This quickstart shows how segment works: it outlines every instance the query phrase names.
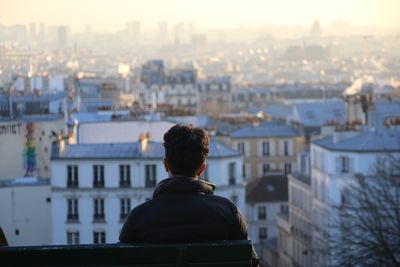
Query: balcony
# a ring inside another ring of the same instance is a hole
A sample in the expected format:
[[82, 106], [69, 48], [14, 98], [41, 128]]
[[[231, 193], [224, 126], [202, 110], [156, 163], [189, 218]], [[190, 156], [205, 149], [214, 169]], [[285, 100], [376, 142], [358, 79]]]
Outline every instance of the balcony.
[[103, 213], [95, 213], [93, 216], [93, 223], [104, 223], [105, 221], [105, 214]]
[[105, 187], [104, 184], [104, 182], [94, 182], [93, 184], [93, 188], [97, 188], [100, 189]]
[[129, 182], [120, 182], [119, 187], [122, 188], [130, 188], [131, 187], [131, 183]]
[[67, 214], [67, 222], [70, 223], [78, 223], [79, 221], [79, 214]]
[[78, 188], [79, 187], [78, 182], [68, 182], [67, 184], [67, 188], [74, 189], [74, 188]]

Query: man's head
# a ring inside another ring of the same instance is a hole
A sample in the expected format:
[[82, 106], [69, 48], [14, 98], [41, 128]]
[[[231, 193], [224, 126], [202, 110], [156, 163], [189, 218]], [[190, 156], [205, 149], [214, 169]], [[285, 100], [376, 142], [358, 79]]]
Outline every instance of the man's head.
[[164, 135], [165, 158], [164, 163], [167, 170], [173, 175], [180, 175], [190, 177], [200, 176], [205, 167], [205, 160], [209, 151], [209, 139], [207, 133], [202, 129], [193, 127], [190, 125], [180, 125], [178, 124], [169, 129]]

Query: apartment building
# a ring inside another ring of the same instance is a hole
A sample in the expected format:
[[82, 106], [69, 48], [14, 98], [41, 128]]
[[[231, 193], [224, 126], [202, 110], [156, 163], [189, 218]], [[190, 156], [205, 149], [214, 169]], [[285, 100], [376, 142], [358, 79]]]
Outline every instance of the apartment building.
[[235, 131], [230, 134], [231, 146], [241, 152], [244, 156], [244, 165], [242, 166], [243, 176], [251, 178], [261, 177], [266, 175], [279, 173], [287, 175], [297, 168], [296, 155], [304, 149], [304, 139], [300, 133], [291, 126], [275, 122], [266, 122], [257, 126], [246, 126]]
[[[168, 176], [162, 163], [164, 156], [164, 148], [162, 142], [151, 142], [143, 139], [139, 142], [112, 144], [81, 144], [73, 145], [60, 143], [54, 145], [52, 153], [52, 170], [51, 185], [52, 207], [52, 236], [53, 244], [69, 244], [110, 243], [117, 242], [120, 230], [126, 217], [132, 208], [152, 198], [152, 194], [156, 184]], [[241, 171], [243, 160], [242, 155], [228, 146], [220, 142], [212, 140], [210, 144], [210, 150], [207, 162], [207, 168], [202, 178], [216, 184], [216, 194], [229, 198], [245, 213], [245, 188]]]

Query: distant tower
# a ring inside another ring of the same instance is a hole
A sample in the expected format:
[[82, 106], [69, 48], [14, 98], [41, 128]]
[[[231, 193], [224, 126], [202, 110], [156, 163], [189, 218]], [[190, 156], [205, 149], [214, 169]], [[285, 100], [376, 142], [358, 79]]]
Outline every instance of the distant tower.
[[315, 20], [312, 26], [310, 31], [310, 35], [313, 37], [320, 37], [321, 35], [321, 31], [320, 24], [318, 20], [319, 19], [315, 19]]
[[30, 40], [35, 41], [37, 37], [37, 30], [36, 23], [30, 23], [29, 26], [29, 32]]
[[59, 26], [57, 30], [57, 46], [58, 50], [62, 51], [66, 49], [67, 45], [67, 27], [65, 26]]
[[167, 22], [163, 21], [164, 22], [160, 22], [158, 26], [158, 38], [161, 43], [166, 43], [168, 40], [168, 26]]
[[38, 32], [39, 40], [40, 42], [44, 42], [45, 37], [46, 33], [46, 26], [44, 22], [40, 22], [39, 25], [39, 34]]

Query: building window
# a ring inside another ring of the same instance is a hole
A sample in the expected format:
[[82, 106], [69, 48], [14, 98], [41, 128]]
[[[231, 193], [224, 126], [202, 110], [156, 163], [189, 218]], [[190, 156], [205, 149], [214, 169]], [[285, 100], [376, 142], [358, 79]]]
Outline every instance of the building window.
[[270, 143], [268, 142], [262, 142], [262, 155], [265, 156], [270, 156]]
[[119, 181], [120, 187], [130, 187], [131, 185], [131, 180], [130, 165], [119, 165], [119, 171], [120, 176]]
[[267, 217], [266, 208], [265, 206], [259, 206], [258, 209], [258, 219], [261, 220], [266, 220]]
[[76, 188], [79, 186], [78, 177], [78, 166], [74, 165], [68, 165], [67, 168], [67, 188]]
[[96, 221], [104, 221], [105, 217], [104, 206], [104, 198], [95, 198], [94, 201], [94, 211], [93, 220]]
[[284, 156], [289, 156], [289, 146], [288, 141], [284, 141]]
[[68, 245], [79, 244], [80, 242], [80, 235], [78, 231], [68, 231], [67, 234], [67, 243]]
[[145, 167], [145, 187], [154, 187], [156, 184], [156, 165], [154, 164], [146, 164]]
[[246, 165], [244, 162], [242, 165], [242, 177], [245, 178], [246, 178]]
[[77, 221], [79, 220], [78, 205], [78, 199], [76, 198], [70, 198], [68, 199], [67, 200], [67, 204], [68, 208], [67, 213], [67, 221], [71, 222], [72, 221]]
[[260, 227], [259, 230], [259, 239], [262, 240], [266, 240], [267, 238], [267, 228], [265, 227]]
[[350, 162], [349, 157], [345, 156], [340, 156], [339, 159], [339, 167], [340, 173], [349, 173], [350, 171]]
[[237, 150], [243, 155], [245, 155], [245, 143], [243, 142], [238, 142], [237, 145]]
[[106, 235], [104, 231], [94, 231], [93, 234], [93, 243], [96, 244], [105, 244], [106, 242]]
[[231, 162], [231, 164], [230, 162], [228, 166], [229, 180], [229, 185], [235, 185], [236, 183], [236, 164], [235, 162]]
[[121, 198], [120, 201], [120, 220], [124, 220], [128, 215], [131, 209], [131, 202], [130, 198]]
[[291, 173], [291, 163], [284, 163], [284, 174], [287, 175]]
[[269, 163], [265, 163], [262, 165], [263, 169], [263, 175], [267, 175], [271, 170], [270, 169], [270, 165]]
[[96, 188], [104, 188], [104, 165], [93, 165], [93, 187]]

